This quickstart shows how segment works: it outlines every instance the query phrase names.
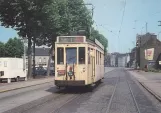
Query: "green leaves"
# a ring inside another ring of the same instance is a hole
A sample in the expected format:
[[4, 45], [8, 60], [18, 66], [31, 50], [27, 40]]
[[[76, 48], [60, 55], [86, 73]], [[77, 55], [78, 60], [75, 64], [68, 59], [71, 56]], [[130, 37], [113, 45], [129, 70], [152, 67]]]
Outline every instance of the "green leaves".
[[0, 42], [0, 57], [16, 57], [21, 58], [23, 54], [23, 44], [20, 39], [15, 38], [11, 39], [13, 38], [10, 38], [7, 43], [3, 44], [5, 43]]
[[[91, 11], [86, 7], [83, 0], [0, 0], [0, 20], [3, 26], [7, 27], [11, 27], [18, 31], [19, 36], [26, 38], [31, 39], [35, 38], [36, 44], [39, 45], [45, 44], [50, 46], [51, 45], [55, 42], [57, 36], [60, 35], [64, 35], [69, 33], [70, 31], [84, 29], [88, 32], [88, 38], [89, 36], [89, 29], [92, 25], [93, 24]], [[102, 44], [103, 42], [105, 47], [106, 46], [104, 37], [100, 35], [98, 31], [93, 31], [93, 37], [97, 38]]]
[[5, 55], [5, 46], [3, 42], [0, 42], [0, 57], [4, 57]]
[[91, 34], [91, 40], [97, 39], [100, 43], [104, 46], [105, 50], [104, 52], [106, 53], [107, 52], [108, 42], [107, 38], [104, 37], [104, 35], [100, 34], [99, 31], [98, 31], [93, 28], [92, 27]]

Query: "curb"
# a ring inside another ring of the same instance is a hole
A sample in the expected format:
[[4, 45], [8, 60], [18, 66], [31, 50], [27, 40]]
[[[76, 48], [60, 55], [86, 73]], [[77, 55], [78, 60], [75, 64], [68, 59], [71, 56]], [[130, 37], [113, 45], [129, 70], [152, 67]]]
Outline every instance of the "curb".
[[142, 82], [137, 78], [134, 76], [133, 75], [133, 74], [128, 71], [128, 73], [134, 77], [139, 83], [143, 88], [144, 88], [152, 95], [160, 102], [161, 102], [161, 97], [158, 95], [147, 86], [143, 83], [145, 82]]
[[142, 82], [141, 82], [138, 80], [139, 83], [151, 94], [160, 102], [161, 102], [161, 97], [159, 96], [149, 88]]
[[36, 86], [48, 83], [52, 82], [54, 81], [47, 81], [49, 82], [40, 83], [32, 85], [20, 87], [11, 89], [4, 90], [0, 90], [0, 93], [8, 92], [11, 91], [21, 89], [25, 88], [30, 87]]

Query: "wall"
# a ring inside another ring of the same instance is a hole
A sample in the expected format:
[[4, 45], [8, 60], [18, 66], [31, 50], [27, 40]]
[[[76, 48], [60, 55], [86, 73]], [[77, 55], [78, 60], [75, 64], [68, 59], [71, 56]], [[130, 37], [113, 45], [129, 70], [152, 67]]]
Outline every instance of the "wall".
[[111, 61], [110, 65], [111, 63], [111, 66], [115, 66], [116, 59], [116, 55], [111, 55], [110, 61]]
[[[154, 49], [154, 55], [153, 60], [156, 64], [156, 61], [158, 57], [161, 52], [161, 42], [158, 40], [154, 38], [151, 38], [147, 43], [140, 48], [140, 67], [142, 70], [145, 66], [146, 65], [147, 65], [149, 61], [145, 59], [145, 49], [155, 48]], [[153, 66], [154, 68], [156, 67], [154, 66]]]
[[118, 58], [118, 67], [126, 67], [126, 56], [121, 56], [119, 57]]

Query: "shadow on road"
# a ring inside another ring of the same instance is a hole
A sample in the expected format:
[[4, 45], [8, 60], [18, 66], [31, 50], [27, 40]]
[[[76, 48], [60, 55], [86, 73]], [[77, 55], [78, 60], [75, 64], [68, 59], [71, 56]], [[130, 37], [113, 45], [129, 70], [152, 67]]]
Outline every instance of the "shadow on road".
[[78, 86], [80, 87], [76, 86], [72, 87], [67, 87], [58, 89], [55, 85], [55, 87], [52, 87], [45, 91], [47, 91], [52, 93], [63, 94], [80, 94], [85, 93], [92, 92], [96, 90], [97, 90], [98, 86], [102, 83], [100, 82], [98, 83], [97, 83], [93, 86]]

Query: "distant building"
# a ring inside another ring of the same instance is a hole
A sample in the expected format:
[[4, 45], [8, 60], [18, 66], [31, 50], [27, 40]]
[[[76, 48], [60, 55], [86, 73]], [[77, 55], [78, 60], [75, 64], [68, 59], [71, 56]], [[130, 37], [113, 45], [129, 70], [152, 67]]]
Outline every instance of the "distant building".
[[110, 66], [111, 66], [110, 62], [111, 60], [110, 61], [111, 55], [112, 54], [108, 53], [106, 54], [104, 60], [105, 58], [104, 65], [109, 67]]
[[136, 57], [136, 47], [134, 47], [131, 51], [131, 53], [129, 53], [130, 57], [129, 67], [135, 67]]
[[118, 57], [118, 67], [129, 67], [130, 57], [130, 55], [128, 54], [119, 54]]
[[[49, 55], [50, 48], [48, 47], [43, 46], [41, 47], [35, 47], [35, 65], [38, 66], [47, 66], [48, 65]], [[26, 55], [26, 65], [28, 68], [28, 58]], [[32, 56], [33, 58], [33, 53], [32, 52]], [[32, 60], [32, 65], [33, 63], [33, 59]], [[53, 63], [53, 61], [50, 62]]]
[[116, 65], [116, 54], [111, 54], [110, 61], [110, 65], [113, 67], [117, 66]]
[[148, 33], [144, 35], [138, 35], [137, 38], [137, 42], [136, 57], [136, 62], [138, 66], [142, 69], [147, 65], [150, 68], [157, 68], [157, 64], [158, 62], [157, 60], [161, 52], [161, 43], [157, 38], [157, 36], [153, 34]]

